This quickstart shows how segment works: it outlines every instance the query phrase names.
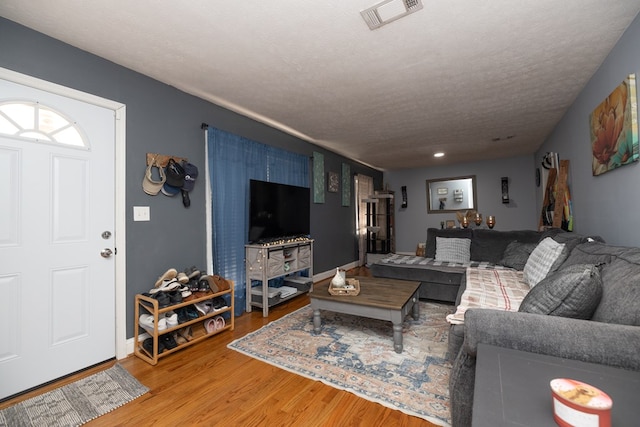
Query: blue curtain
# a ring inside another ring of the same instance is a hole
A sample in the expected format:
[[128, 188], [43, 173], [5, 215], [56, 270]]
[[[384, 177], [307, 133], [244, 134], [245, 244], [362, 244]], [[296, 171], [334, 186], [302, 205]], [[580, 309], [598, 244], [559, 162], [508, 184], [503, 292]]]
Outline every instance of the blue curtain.
[[241, 315], [245, 310], [245, 298], [246, 286], [244, 256], [244, 245], [248, 242], [249, 202], [249, 180], [254, 179], [277, 183], [309, 187], [309, 157], [256, 142], [209, 126], [208, 131], [208, 158], [212, 196], [213, 256], [214, 273], [235, 281], [235, 315]]

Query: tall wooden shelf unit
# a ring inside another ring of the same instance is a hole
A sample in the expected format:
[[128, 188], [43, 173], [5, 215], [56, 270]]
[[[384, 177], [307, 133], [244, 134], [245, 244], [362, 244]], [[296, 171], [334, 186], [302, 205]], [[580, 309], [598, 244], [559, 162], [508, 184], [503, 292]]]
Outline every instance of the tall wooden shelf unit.
[[376, 191], [374, 195], [370, 195], [367, 199], [362, 200], [366, 203], [367, 249], [367, 253], [380, 254], [395, 253], [395, 233], [394, 216], [395, 208], [393, 191]]
[[[264, 317], [268, 316], [269, 307], [273, 305], [278, 304], [308, 291], [304, 287], [293, 295], [278, 299], [276, 303], [270, 303], [268, 295], [268, 281], [272, 279], [287, 276], [300, 276], [301, 271], [308, 270], [308, 277], [304, 278], [312, 282], [313, 274], [313, 239], [299, 238], [288, 240], [283, 240], [271, 243], [245, 245], [246, 293], [246, 312], [252, 312], [252, 306], [262, 307]], [[261, 281], [262, 293], [261, 301], [253, 300], [251, 280]]]

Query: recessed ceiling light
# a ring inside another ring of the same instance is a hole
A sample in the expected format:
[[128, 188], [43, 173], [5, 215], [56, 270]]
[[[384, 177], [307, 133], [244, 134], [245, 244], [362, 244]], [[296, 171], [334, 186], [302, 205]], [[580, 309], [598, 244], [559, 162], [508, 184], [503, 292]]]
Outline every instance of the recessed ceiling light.
[[436, 154], [435, 152], [433, 156], [437, 158], [442, 157], [446, 154], [443, 152], [437, 152]]

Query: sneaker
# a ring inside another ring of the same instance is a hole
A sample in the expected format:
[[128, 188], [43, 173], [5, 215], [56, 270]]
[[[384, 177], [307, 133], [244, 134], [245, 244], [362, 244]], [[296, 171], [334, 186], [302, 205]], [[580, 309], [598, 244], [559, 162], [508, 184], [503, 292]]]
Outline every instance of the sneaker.
[[177, 270], [173, 268], [169, 268], [163, 275], [159, 277], [155, 284], [156, 289], [157, 288], [161, 285], [162, 285], [164, 281], [169, 280], [176, 278], [177, 274]]
[[[153, 338], [148, 338], [143, 341], [142, 346], [145, 351], [151, 356], [153, 356]], [[165, 347], [162, 340], [159, 340], [158, 345], [158, 354], [162, 353], [165, 349]]]
[[213, 310], [215, 311], [219, 311], [223, 309], [228, 307], [226, 300], [222, 297], [217, 297], [212, 300], [213, 306]]
[[[139, 316], [139, 325], [149, 331], [154, 331], [154, 316], [148, 314], [144, 314]], [[166, 318], [160, 318], [158, 321], [158, 331], [165, 330], [167, 327]]]
[[201, 292], [205, 292], [209, 291], [210, 287], [209, 286], [208, 276], [202, 276], [198, 282], [198, 291]]
[[189, 289], [192, 293], [195, 292], [199, 292], [199, 283], [198, 279], [190, 279], [189, 283], [188, 284]]
[[192, 292], [188, 286], [184, 286], [178, 289], [178, 292], [179, 290], [183, 299], [188, 297], [192, 295]]
[[170, 300], [170, 304], [172, 305], [181, 303], [183, 301], [182, 294], [179, 290], [172, 290], [174, 291], [166, 292]]
[[166, 324], [167, 328], [171, 328], [177, 326], [179, 322], [178, 319], [178, 314], [173, 312], [168, 312], [170, 313], [166, 313]]
[[185, 314], [188, 319], [191, 320], [197, 319], [201, 316], [199, 316], [199, 311], [193, 306], [195, 305], [190, 305], [185, 307], [184, 308]]
[[200, 302], [194, 304], [197, 310], [203, 314], [204, 315], [205, 315], [213, 311], [213, 304], [211, 300], [208, 300]]
[[171, 333], [168, 333], [160, 337], [159, 342], [163, 343], [165, 348], [169, 350], [170, 350], [177, 347], [177, 344]]
[[197, 266], [192, 266], [190, 267], [185, 269], [184, 272], [190, 280], [191, 279], [198, 279], [201, 274], [201, 272], [195, 267]]

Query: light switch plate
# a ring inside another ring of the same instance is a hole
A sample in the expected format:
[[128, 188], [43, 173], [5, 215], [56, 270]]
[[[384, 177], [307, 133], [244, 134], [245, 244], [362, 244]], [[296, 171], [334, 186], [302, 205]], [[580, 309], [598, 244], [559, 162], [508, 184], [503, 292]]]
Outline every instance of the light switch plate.
[[136, 221], [150, 221], [150, 210], [149, 206], [134, 206], [133, 209], [133, 220]]

